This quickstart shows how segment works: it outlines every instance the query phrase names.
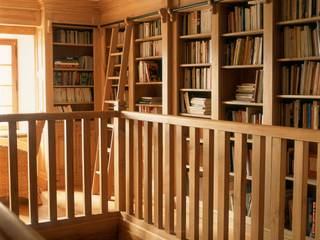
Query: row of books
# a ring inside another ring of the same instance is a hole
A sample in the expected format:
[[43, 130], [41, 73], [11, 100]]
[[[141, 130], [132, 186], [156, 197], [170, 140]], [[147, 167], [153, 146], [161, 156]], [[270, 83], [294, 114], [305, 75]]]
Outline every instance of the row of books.
[[92, 44], [92, 32], [90, 31], [70, 30], [60, 29], [56, 29], [53, 34], [54, 42], [61, 43], [80, 44]]
[[140, 43], [140, 57], [160, 56], [162, 55], [162, 42], [160, 41], [147, 41], [149, 42], [144, 42]]
[[239, 6], [235, 6], [233, 11], [231, 11], [228, 15], [228, 32], [237, 32], [253, 30], [258, 30], [263, 28], [263, 9], [262, 4], [257, 4], [247, 7]]
[[320, 14], [320, 0], [282, 0], [282, 7], [281, 5], [282, 13], [282, 19], [285, 20], [290, 20], [297, 19], [306, 18], [314, 16], [319, 16]]
[[294, 100], [293, 102], [285, 103], [281, 103], [280, 106], [280, 113], [281, 125], [298, 128], [299, 127], [313, 129], [319, 129], [319, 110], [320, 102], [318, 101], [307, 102], [303, 102], [300, 100]]
[[207, 41], [196, 41], [186, 42], [182, 58], [185, 63], [193, 64], [198, 63], [210, 63], [211, 61], [211, 40]]
[[227, 42], [226, 49], [226, 65], [248, 65], [252, 64], [255, 65], [259, 65], [263, 63], [263, 42], [262, 37], [247, 37], [245, 38], [239, 38], [228, 43]]
[[139, 112], [148, 113], [158, 114], [162, 114], [162, 110], [161, 107], [155, 107], [151, 106], [153, 107], [147, 106], [139, 106], [138, 109]]
[[211, 98], [202, 97], [198, 97], [192, 96], [194, 97], [189, 97], [189, 93], [187, 92], [181, 94], [181, 103], [180, 101], [181, 107], [181, 112], [186, 113], [198, 115], [211, 115]]
[[183, 88], [202, 89], [210, 89], [212, 88], [211, 77], [211, 69], [209, 68], [184, 68], [182, 71], [182, 86]]
[[235, 99], [239, 101], [252, 102], [262, 103], [263, 101], [263, 70], [256, 70], [255, 79], [254, 83], [242, 83], [236, 86]]
[[243, 109], [232, 110], [227, 113], [230, 116], [227, 116], [228, 118], [229, 119], [236, 122], [246, 123], [257, 124], [262, 124], [262, 121], [263, 115], [260, 109], [255, 108], [251, 107], [245, 107], [247, 108]]
[[297, 57], [320, 56], [320, 35], [319, 31], [320, 31], [319, 23], [318, 22], [316, 27], [306, 25], [304, 26], [284, 27], [284, 58]]
[[87, 69], [92, 70], [93, 68], [93, 57], [91, 56], [81, 56], [79, 57], [68, 57], [60, 59], [55, 60], [54, 63], [54, 67], [57, 68], [76, 69]]
[[294, 64], [286, 66], [282, 66], [281, 70], [282, 90], [282, 94], [305, 95], [320, 95], [320, 62], [305, 61], [304, 63], [300, 64]]
[[59, 71], [55, 71], [54, 74], [54, 85], [93, 85], [93, 76], [92, 72], [81, 72]]
[[138, 29], [139, 34], [139, 38], [146, 38], [148, 37], [161, 35], [161, 21], [160, 19], [158, 20], [141, 23], [139, 24]]
[[187, 35], [203, 33], [210, 33], [211, 31], [212, 15], [210, 9], [205, 9], [207, 10], [194, 11], [190, 13], [182, 15], [182, 35]]
[[91, 89], [87, 88], [54, 88], [54, 101], [56, 104], [63, 103], [91, 103], [93, 100]]
[[160, 62], [152, 61], [140, 61], [138, 67], [138, 73], [139, 79], [138, 77], [138, 82], [150, 82], [161, 81], [161, 64]]
[[65, 112], [72, 112], [72, 108], [71, 105], [64, 105], [62, 106], [55, 106], [54, 108], [54, 112], [62, 113]]

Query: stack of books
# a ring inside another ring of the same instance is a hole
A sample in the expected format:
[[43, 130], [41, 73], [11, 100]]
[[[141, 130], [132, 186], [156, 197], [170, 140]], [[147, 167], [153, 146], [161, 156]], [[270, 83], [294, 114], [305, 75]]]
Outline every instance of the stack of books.
[[295, 64], [286, 66], [282, 66], [281, 72], [282, 88], [282, 94], [299, 95], [320, 95], [320, 62], [305, 61], [304, 63], [300, 64]]
[[237, 32], [262, 29], [263, 25], [263, 9], [262, 4], [257, 4], [249, 7], [237, 6], [235, 6], [233, 11], [231, 11], [228, 15], [228, 32]]
[[140, 57], [160, 56], [162, 55], [162, 45], [161, 41], [147, 41], [149, 42], [144, 42], [140, 43]]
[[211, 80], [211, 69], [209, 68], [186, 68], [182, 70], [183, 81], [182, 85], [184, 88], [201, 89], [211, 89], [212, 85]]
[[186, 14], [182, 16], [182, 35], [189, 35], [203, 33], [209, 33], [211, 32], [211, 28], [212, 16], [210, 9], [205, 9], [207, 10], [196, 11]]
[[183, 54], [183, 61], [186, 63], [194, 64], [199, 63], [210, 63], [211, 61], [211, 40], [206, 40], [208, 41], [196, 41], [186, 42], [185, 45], [185, 51], [181, 54]]
[[319, 16], [320, 14], [320, 0], [283, 0], [281, 1], [282, 5], [282, 8], [281, 6], [282, 12], [282, 16], [283, 20], [291, 20], [295, 19], [308, 18], [314, 16]]
[[71, 30], [60, 29], [56, 29], [53, 34], [53, 36], [54, 42], [59, 43], [81, 44], [92, 44], [92, 35], [91, 31], [87, 31]]
[[140, 61], [139, 64], [138, 69], [138, 73], [139, 79], [138, 77], [138, 82], [150, 82], [161, 81], [161, 66], [160, 62], [150, 61]]
[[66, 57], [68, 58], [59, 59], [55, 60], [54, 63], [54, 67], [57, 68], [74, 69], [78, 69], [80, 64], [79, 63], [78, 59], [73, 57]]
[[262, 70], [258, 70], [257, 72], [256, 70], [256, 76], [255, 83], [243, 83], [239, 85], [236, 86], [236, 90], [235, 99], [239, 101], [251, 102], [255, 102], [260, 103], [263, 101], [263, 74]]
[[320, 31], [319, 23], [318, 22], [315, 28], [309, 25], [301, 26], [288, 27], [288, 26], [284, 27], [284, 58], [297, 57], [320, 56], [320, 35], [319, 31]]
[[155, 105], [161, 105], [162, 103], [162, 97], [140, 97], [137, 103], [139, 104], [143, 104], [148, 105], [146, 104]]
[[141, 23], [140, 22], [138, 29], [139, 27], [139, 38], [146, 38], [148, 37], [161, 35], [161, 21], [159, 20], [155, 20], [157, 21], [152, 21]]
[[234, 40], [227, 44], [226, 55], [226, 65], [248, 65], [252, 64], [254, 65], [258, 65], [262, 64], [263, 60], [263, 41], [262, 37], [249, 37], [249, 36], [245, 38], [239, 38], [235, 40]]
[[187, 110], [188, 113], [198, 115], [210, 115], [211, 113], [211, 100], [210, 98], [198, 97], [192, 97], [189, 104], [189, 102], [186, 102]]

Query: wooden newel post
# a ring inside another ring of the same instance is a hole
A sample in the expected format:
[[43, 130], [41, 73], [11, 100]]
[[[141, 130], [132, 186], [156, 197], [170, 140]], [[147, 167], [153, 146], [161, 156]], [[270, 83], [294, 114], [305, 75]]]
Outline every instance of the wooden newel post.
[[[126, 191], [125, 180], [125, 120], [120, 118], [115, 118], [114, 121], [114, 181], [115, 187], [114, 185], [115, 191], [115, 208], [120, 211], [125, 211], [126, 203], [125, 195]], [[124, 109], [124, 104], [119, 103], [115, 106], [115, 110], [119, 112]]]

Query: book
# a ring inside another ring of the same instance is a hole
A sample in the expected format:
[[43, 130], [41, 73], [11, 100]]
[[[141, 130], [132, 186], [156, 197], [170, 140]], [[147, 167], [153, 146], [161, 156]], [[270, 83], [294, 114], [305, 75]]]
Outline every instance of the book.
[[150, 82], [161, 81], [161, 62], [151, 61], [139, 61], [138, 70], [138, 82]]
[[92, 93], [90, 88], [60, 88], [56, 87], [58, 88], [54, 88], [54, 103], [56, 104], [75, 103], [92, 103], [93, 99]]
[[138, 26], [138, 34], [139, 38], [144, 38], [161, 35], [161, 20], [159, 19], [160, 20], [149, 21], [141, 23]]
[[158, 41], [150, 41], [139, 43], [139, 47], [140, 57], [144, 57], [161, 56], [162, 54], [162, 44], [161, 40], [156, 40]]
[[181, 86], [184, 88], [201, 89], [210, 89], [212, 88], [211, 73], [211, 68], [207, 67], [197, 68], [193, 67], [191, 68], [183, 68], [182, 71], [182, 82]]
[[184, 42], [184, 47], [182, 51], [182, 62], [188, 64], [207, 63], [211, 63], [211, 40], [204, 40], [202, 41], [189, 41], [185, 43]]
[[212, 16], [210, 9], [205, 9], [203, 10], [195, 11], [188, 13], [184, 14], [182, 17], [182, 35], [189, 35], [203, 33], [210, 33], [211, 31], [211, 24], [212, 20], [211, 16]]

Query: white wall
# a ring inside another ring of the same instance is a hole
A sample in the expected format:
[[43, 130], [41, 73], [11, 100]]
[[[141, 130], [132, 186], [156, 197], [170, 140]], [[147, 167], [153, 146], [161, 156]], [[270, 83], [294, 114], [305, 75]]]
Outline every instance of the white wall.
[[22, 35], [4, 34], [0, 34], [0, 38], [17, 39], [18, 44], [17, 48], [18, 52], [18, 92], [19, 112], [27, 113], [36, 112], [37, 87], [36, 83], [35, 62], [35, 45], [34, 36], [30, 35]]

